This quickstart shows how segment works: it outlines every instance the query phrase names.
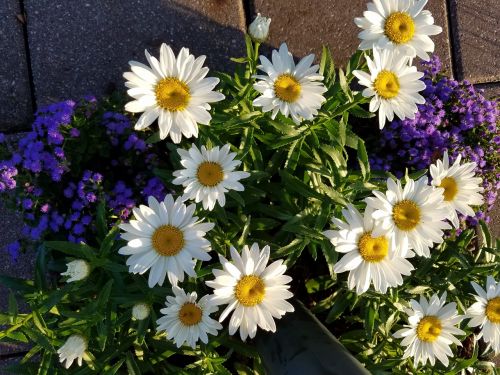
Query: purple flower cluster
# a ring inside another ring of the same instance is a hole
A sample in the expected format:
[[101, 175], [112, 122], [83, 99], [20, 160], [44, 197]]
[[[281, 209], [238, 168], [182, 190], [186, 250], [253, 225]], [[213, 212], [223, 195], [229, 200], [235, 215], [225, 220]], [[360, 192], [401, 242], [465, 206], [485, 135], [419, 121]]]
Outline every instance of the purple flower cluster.
[[[460, 82], [441, 75], [441, 63], [436, 55], [430, 61], [424, 64], [424, 80], [426, 87], [422, 94], [427, 101], [419, 106], [415, 119], [396, 120], [387, 125], [376, 139], [369, 139], [368, 146], [372, 170], [391, 171], [399, 177], [403, 175], [406, 167], [413, 171], [427, 168], [443, 155], [444, 150], [449, 150], [451, 160], [455, 160], [460, 153], [464, 159], [477, 163], [476, 174], [483, 178], [487, 211], [493, 206], [499, 186], [499, 149], [500, 139], [497, 124], [499, 111], [497, 102], [486, 100], [483, 96], [481, 90], [477, 90], [468, 81]], [[477, 214], [477, 219], [490, 219], [481, 211]], [[470, 223], [475, 224], [478, 220], [472, 219]]]
[[17, 169], [10, 164], [12, 163], [6, 162], [0, 162], [0, 192], [3, 192], [7, 190], [11, 190], [15, 188], [17, 184], [14, 178], [18, 173]]
[[[156, 146], [148, 144], [133, 129], [129, 118], [122, 114], [107, 110], [106, 103], [98, 103], [92, 96], [77, 102], [67, 101], [50, 105], [38, 111], [31, 131], [19, 141], [18, 146], [7, 160], [0, 160], [0, 191], [15, 190], [13, 205], [22, 209], [24, 222], [22, 231], [23, 239], [8, 246], [6, 250], [14, 259], [25, 240], [34, 241], [45, 239], [64, 239], [77, 243], [95, 241], [96, 236], [94, 223], [97, 205], [104, 199], [111, 220], [128, 218], [134, 207], [150, 195], [163, 200], [166, 190], [161, 180], [154, 176], [153, 170], [159, 166], [158, 150]], [[0, 155], [6, 155], [2, 135], [0, 142]]]
[[55, 182], [61, 181], [62, 175], [67, 172], [68, 167], [64, 152], [61, 146], [65, 138], [62, 132], [70, 130], [65, 128], [70, 128], [70, 123], [75, 109], [76, 103], [72, 101], [67, 101], [50, 105], [38, 111], [32, 127], [32, 131], [19, 141], [18, 150], [12, 157], [13, 164], [35, 174], [43, 173], [50, 176], [51, 180]]

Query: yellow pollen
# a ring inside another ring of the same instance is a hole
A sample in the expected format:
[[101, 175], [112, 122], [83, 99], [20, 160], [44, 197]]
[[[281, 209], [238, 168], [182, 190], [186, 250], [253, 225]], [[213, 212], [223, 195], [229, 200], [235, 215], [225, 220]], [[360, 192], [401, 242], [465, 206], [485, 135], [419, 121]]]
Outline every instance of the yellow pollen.
[[414, 229], [420, 222], [421, 217], [421, 213], [419, 208], [416, 203], [410, 200], [404, 200], [394, 205], [392, 214], [395, 225], [401, 230], [406, 231], [410, 231]]
[[390, 99], [395, 97], [399, 94], [400, 87], [398, 78], [392, 71], [382, 70], [377, 76], [373, 84], [374, 88], [378, 95], [385, 99]]
[[185, 83], [174, 77], [168, 77], [162, 79], [157, 83], [155, 88], [156, 98], [158, 106], [165, 110], [172, 111], [183, 111], [187, 106], [191, 97], [189, 87]]
[[265, 294], [265, 287], [264, 283], [260, 277], [253, 275], [248, 275], [242, 277], [238, 282], [234, 289], [236, 298], [241, 304], [248, 307], [257, 305], [263, 301]]
[[376, 263], [381, 261], [387, 256], [388, 252], [388, 240], [384, 236], [376, 237], [377, 238], [372, 237], [371, 232], [365, 232], [361, 237], [358, 243], [359, 252], [362, 258], [366, 261]]
[[152, 237], [152, 246], [156, 251], [159, 254], [163, 256], [173, 256], [180, 252], [184, 246], [184, 236], [182, 231], [176, 227], [169, 225], [162, 225], [156, 229]]
[[224, 173], [222, 167], [219, 163], [213, 162], [203, 162], [198, 167], [196, 175], [198, 180], [203, 186], [212, 187], [218, 185], [222, 181], [224, 177]]
[[299, 97], [301, 92], [301, 86], [299, 82], [292, 75], [288, 74], [284, 74], [279, 76], [276, 80], [274, 84], [274, 90], [277, 97], [283, 101], [291, 103], [296, 101]]
[[386, 20], [384, 27], [384, 32], [388, 39], [394, 43], [399, 44], [403, 44], [409, 42], [413, 37], [415, 33], [415, 24], [413, 19], [408, 13], [404, 12], [396, 12], [389, 15]]
[[496, 297], [488, 301], [485, 311], [486, 316], [492, 323], [499, 324], [500, 322], [500, 297]]
[[419, 322], [416, 330], [417, 336], [421, 341], [430, 342], [434, 342], [439, 336], [442, 329], [441, 321], [437, 317], [433, 316], [425, 316]]
[[458, 192], [458, 186], [454, 178], [450, 177], [445, 177], [441, 182], [440, 187], [445, 189], [443, 194], [445, 202], [446, 201], [452, 201], [455, 197]]
[[198, 324], [202, 319], [202, 311], [196, 304], [192, 303], [186, 303], [180, 308], [178, 316], [183, 325], [190, 326]]

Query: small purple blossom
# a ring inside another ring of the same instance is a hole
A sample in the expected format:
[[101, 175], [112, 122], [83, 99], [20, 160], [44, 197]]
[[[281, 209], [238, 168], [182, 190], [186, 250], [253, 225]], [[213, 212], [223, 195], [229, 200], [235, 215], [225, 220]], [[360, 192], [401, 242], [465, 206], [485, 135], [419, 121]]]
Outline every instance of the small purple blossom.
[[498, 179], [500, 161], [499, 144], [500, 139], [497, 121], [499, 112], [498, 102], [486, 100], [482, 95], [480, 90], [476, 90], [468, 81], [458, 82], [450, 78], [440, 75], [442, 64], [435, 55], [429, 62], [424, 62], [425, 72], [423, 79], [427, 87], [422, 94], [427, 101], [419, 106], [414, 119], [396, 120], [386, 126], [377, 139], [368, 140], [371, 168], [375, 170], [391, 171], [397, 176], [403, 176], [405, 168], [416, 170], [426, 169], [438, 159], [442, 157], [444, 150], [449, 149], [451, 160], [455, 160], [459, 154], [466, 160], [477, 163], [476, 174], [482, 178], [487, 205], [485, 211], [477, 214], [475, 218], [468, 219], [468, 223], [475, 224], [480, 219], [488, 220], [487, 212], [493, 207], [497, 194], [493, 185]]

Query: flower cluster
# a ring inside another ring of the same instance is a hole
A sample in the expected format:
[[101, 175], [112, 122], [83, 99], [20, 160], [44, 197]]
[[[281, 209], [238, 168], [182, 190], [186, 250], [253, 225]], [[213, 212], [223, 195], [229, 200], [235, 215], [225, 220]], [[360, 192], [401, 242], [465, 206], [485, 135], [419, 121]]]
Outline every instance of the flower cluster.
[[[387, 180], [388, 189], [385, 193], [374, 191], [374, 196], [365, 199], [367, 206], [363, 217], [353, 205], [342, 211], [347, 223], [335, 218], [331, 220], [340, 230], [329, 230], [323, 233], [331, 240], [337, 252], [347, 253], [334, 267], [334, 272], [339, 273], [349, 271], [348, 286], [359, 294], [366, 292], [372, 282], [376, 291], [386, 293], [388, 288], [404, 284], [402, 275], [409, 276], [414, 268], [407, 258], [412, 258], [416, 255], [431, 258], [430, 249], [436, 244], [441, 244], [444, 240], [444, 230], [452, 228], [445, 220], [450, 220], [457, 228], [458, 222], [457, 211], [465, 215], [475, 215], [470, 205], [479, 205], [483, 203], [482, 196], [481, 179], [474, 176], [475, 163], [460, 164], [460, 158], [451, 166], [446, 151], [443, 159], [431, 166], [432, 181], [429, 186], [427, 177], [423, 177], [416, 181], [408, 178], [403, 188], [401, 181]], [[464, 318], [458, 316], [455, 303], [444, 306], [446, 295], [440, 299], [435, 295], [429, 303], [424, 297], [419, 304], [412, 300], [414, 311], [410, 313], [409, 328], [396, 332], [396, 337], [405, 338], [401, 344], [408, 347], [404, 357], [413, 356], [416, 363], [429, 361], [433, 366], [437, 357], [446, 367], [449, 362], [447, 357], [452, 355], [449, 344], [453, 343], [461, 344], [452, 334], [466, 334], [454, 326]], [[495, 335], [487, 335], [494, 345], [498, 345]]]
[[429, 11], [423, 10], [428, 0], [397, 0], [393, 1], [373, 0], [368, 6], [362, 17], [355, 18], [355, 24], [364, 30], [359, 33], [360, 42], [359, 50], [373, 50], [373, 60], [366, 56], [370, 74], [360, 70], [352, 72], [359, 80], [359, 84], [366, 86], [362, 93], [366, 97], [372, 97], [370, 104], [370, 112], [379, 112], [379, 128], [383, 129], [387, 120], [392, 121], [396, 114], [402, 121], [406, 118], [414, 119], [417, 112], [417, 104], [424, 104], [426, 100], [418, 93], [426, 87], [419, 79], [424, 75], [415, 66], [411, 66], [413, 58], [417, 56], [426, 61], [430, 59], [427, 52], [433, 52], [434, 44], [429, 36], [441, 34], [442, 28], [433, 24], [434, 19]]
[[[17, 147], [11, 153], [10, 158], [0, 162], [0, 192], [16, 189], [17, 194], [13, 203], [22, 209], [24, 224], [21, 232], [25, 240], [37, 241], [43, 238], [66, 239], [75, 243], [92, 241], [95, 234], [94, 221], [99, 200], [104, 200], [115, 215], [123, 219], [128, 218], [132, 208], [145, 197], [152, 196], [162, 199], [166, 192], [164, 184], [152, 171], [160, 164], [157, 147], [147, 144], [132, 128], [129, 118], [123, 114], [98, 108], [95, 98], [89, 97], [78, 102], [66, 101], [41, 108], [35, 115], [32, 131], [19, 140]], [[15, 259], [22, 243], [16, 242], [6, 249]]]
[[[450, 150], [450, 160], [456, 160], [459, 156], [476, 164], [475, 172], [483, 179], [483, 186], [485, 190], [486, 212], [492, 208], [500, 187], [499, 154], [500, 137], [497, 121], [499, 110], [497, 102], [486, 100], [480, 90], [475, 89], [468, 81], [459, 82], [441, 74], [441, 64], [438, 56], [433, 56], [431, 61], [422, 64], [426, 67], [424, 79], [426, 87], [422, 93], [426, 103], [418, 105], [418, 112], [414, 119], [395, 120], [388, 125], [377, 139], [368, 138], [368, 148], [371, 152], [370, 163], [373, 170], [391, 171], [398, 176], [403, 175], [406, 167], [414, 171], [426, 168], [443, 154], [444, 150]], [[478, 211], [476, 218], [471, 219], [467, 222], [473, 225], [477, 224], [477, 219], [485, 219], [488, 223], [489, 219], [483, 211]]]
[[[354, 20], [362, 30], [360, 49], [374, 51], [353, 55], [345, 74], [336, 74], [331, 55], [325, 47], [320, 65], [313, 65], [313, 54], [296, 62], [284, 43], [268, 57], [259, 55], [260, 42], [268, 36], [270, 20], [258, 16], [245, 39], [247, 56], [233, 61], [246, 65], [235, 72], [234, 81], [228, 73], [211, 78], [203, 56], [195, 57], [184, 47], [177, 55], [164, 43], [157, 58], [146, 51], [147, 65], [133, 60], [124, 76], [131, 102], [107, 100], [101, 106], [93, 99], [60, 103], [39, 111], [32, 130], [0, 167], [2, 189], [14, 190], [14, 204], [23, 210], [26, 237], [46, 240], [36, 261], [37, 277], [28, 282], [1, 279], [18, 288], [34, 314], [5, 319], [10, 333], [24, 329], [43, 351], [44, 367], [55, 368], [58, 360], [67, 368], [85, 361], [93, 372], [123, 371], [125, 366], [137, 372], [183, 372], [181, 366], [199, 373], [228, 373], [227, 363], [237, 343], [237, 353], [252, 355], [245, 340], [254, 338], [259, 329], [275, 333], [278, 319], [295, 310], [289, 300], [294, 294], [337, 327], [340, 339], [374, 372], [398, 371], [413, 374], [412, 366], [441, 363], [457, 373], [469, 360], [453, 357], [453, 348], [464, 335], [474, 332], [497, 354], [500, 350], [500, 287], [493, 240], [483, 225], [484, 245], [475, 253], [466, 251], [476, 232], [471, 228], [451, 237], [446, 230], [459, 227], [461, 216], [475, 216], [474, 208], [484, 203], [484, 174], [476, 175], [488, 164], [441, 145], [438, 154], [426, 161], [430, 177], [417, 174], [389, 178], [386, 183], [371, 172], [364, 141], [351, 129], [351, 117], [364, 118], [378, 110], [380, 128], [396, 117], [420, 119], [419, 106], [427, 106], [421, 93], [429, 84], [412, 64], [416, 55], [426, 60], [435, 47], [429, 37], [441, 31], [425, 7], [427, 0], [373, 0], [362, 18]], [[60, 279], [45, 280], [40, 276], [48, 269], [59, 270]], [[366, 87], [360, 95], [350, 89], [354, 76]], [[351, 170], [347, 158], [355, 151], [361, 170]], [[432, 61], [425, 73], [435, 82], [439, 67]], [[238, 333], [243, 343], [219, 333], [226, 320], [229, 336]], [[455, 102], [449, 110], [457, 116], [468, 112]], [[14, 257], [23, 244], [16, 242], [7, 248]], [[58, 348], [59, 359], [49, 353], [49, 345]], [[247, 371], [246, 364], [234, 363], [234, 369]], [[152, 135], [147, 131], [155, 122], [159, 130]], [[123, 107], [136, 115], [123, 115], [117, 108]], [[335, 227], [324, 231], [330, 216]], [[469, 129], [470, 121], [464, 118], [460, 126]], [[394, 338], [401, 338], [401, 348], [395, 347]], [[453, 294], [454, 302], [448, 301], [446, 291]], [[487, 274], [486, 290], [480, 286]], [[348, 272], [346, 280], [337, 274]], [[423, 294], [418, 303], [413, 296]]]

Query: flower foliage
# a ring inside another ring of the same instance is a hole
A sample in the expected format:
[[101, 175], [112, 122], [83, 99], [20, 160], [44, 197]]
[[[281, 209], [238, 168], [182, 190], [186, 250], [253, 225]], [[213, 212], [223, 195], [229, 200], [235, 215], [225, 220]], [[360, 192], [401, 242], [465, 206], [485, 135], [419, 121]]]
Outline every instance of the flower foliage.
[[[425, 116], [437, 116], [450, 127], [461, 129], [465, 121], [452, 122], [475, 106], [470, 123], [479, 126], [480, 135], [463, 130], [445, 131], [435, 124], [440, 151], [465, 152], [464, 159], [473, 159], [464, 149], [480, 139], [484, 154], [497, 116], [496, 108], [467, 85], [456, 84], [427, 70], [425, 101], [413, 120], [393, 121], [382, 133], [383, 147], [406, 149], [403, 155], [382, 155], [379, 148], [370, 160], [358, 124], [365, 123], [378, 132], [369, 98], [351, 88], [356, 81], [353, 71], [369, 71], [363, 52], [355, 53], [344, 70], [335, 68], [330, 51], [324, 47], [319, 66], [311, 66], [312, 56], [296, 66], [320, 83], [308, 110], [290, 113], [289, 103], [298, 104], [304, 82], [292, 75], [292, 57], [283, 46], [283, 74], [269, 74], [269, 80], [280, 81], [281, 103], [271, 98], [266, 109], [253, 105], [261, 93], [255, 89], [260, 44], [246, 35], [246, 56], [233, 60], [238, 64], [234, 74], [220, 73], [203, 88], [225, 100], [201, 104], [212, 119], [185, 137], [164, 137], [166, 127], [154, 133], [150, 115], [123, 114], [124, 99], [118, 96], [99, 102], [92, 98], [55, 104], [39, 111], [32, 129], [0, 164], [1, 191], [14, 192], [12, 204], [23, 209], [24, 235], [37, 243], [35, 277], [28, 281], [0, 275], [0, 281], [11, 289], [8, 312], [0, 313], [1, 340], [34, 344], [22, 362], [12, 368], [18, 373], [63, 374], [167, 373], [184, 374], [265, 374], [265, 369], [254, 342], [245, 342], [266, 331], [278, 331], [281, 317], [294, 311], [292, 296], [303, 302], [371, 373], [427, 373], [437, 371], [455, 374], [466, 368], [487, 368], [490, 352], [463, 320], [466, 309], [474, 303], [474, 287], [499, 278], [498, 244], [481, 221], [482, 245], [473, 227], [454, 230], [445, 220], [444, 187], [429, 185], [425, 169], [441, 155], [412, 154], [409, 146], [423, 148], [426, 131], [417, 126]], [[147, 91], [147, 99], [137, 99], [136, 107], [144, 105], [156, 115], [155, 95], [160, 96], [168, 116], [176, 117], [176, 127], [184, 126], [182, 110], [197, 102], [182, 81], [165, 78], [158, 82], [149, 75], [162, 66], [148, 54], [152, 69], [146, 73], [141, 63], [133, 63], [135, 71], [152, 79], [145, 89], [135, 77], [134, 95]], [[480, 300], [484, 307], [472, 309], [481, 317], [489, 343], [496, 340], [486, 319], [496, 324], [496, 294]], [[491, 181], [488, 167], [498, 162], [495, 155], [486, 162], [476, 159], [484, 180]], [[203, 64], [204, 57], [185, 56], [185, 64]], [[16, 304], [21, 296], [29, 310], [21, 313]], [[14, 254], [26, 245], [18, 242], [8, 248]], [[406, 170], [403, 182], [392, 174]], [[189, 181], [177, 180], [185, 168]], [[266, 95], [277, 89], [269, 83]], [[373, 172], [370, 165], [387, 171]], [[430, 351], [425, 344], [436, 341]], [[182, 99], [182, 107], [171, 104]], [[459, 140], [468, 146], [456, 147]]]

